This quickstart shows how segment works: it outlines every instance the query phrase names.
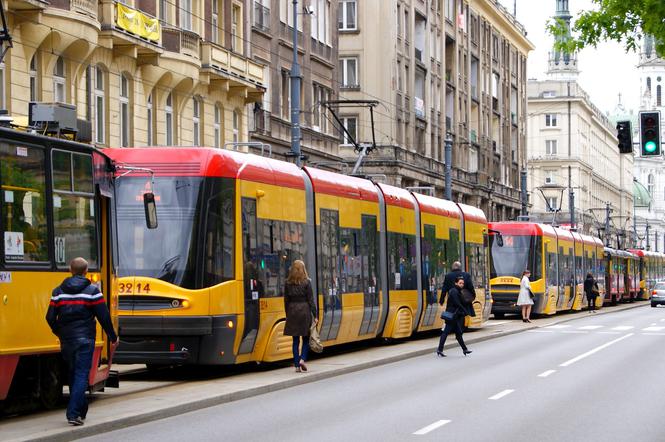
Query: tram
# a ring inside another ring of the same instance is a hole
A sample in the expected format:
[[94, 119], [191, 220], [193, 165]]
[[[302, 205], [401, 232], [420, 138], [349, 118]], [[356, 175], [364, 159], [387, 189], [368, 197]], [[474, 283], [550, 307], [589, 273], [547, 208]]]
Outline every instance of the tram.
[[[86, 257], [90, 266], [89, 277], [105, 294], [112, 320], [117, 328], [117, 300], [115, 296], [112, 250], [112, 207], [113, 185], [112, 162], [103, 153], [89, 145], [25, 132], [7, 127], [0, 127], [0, 228], [3, 245], [0, 249], [0, 412], [20, 412], [40, 406], [52, 408], [58, 405], [67, 376], [60, 353], [59, 341], [52, 333], [45, 319], [52, 290], [69, 274], [68, 262], [76, 256]], [[92, 368], [89, 377], [90, 391], [100, 390], [110, 380], [112, 352], [108, 339], [98, 324]]]
[[657, 252], [634, 249], [627, 250], [635, 255], [639, 258], [638, 278], [639, 280], [639, 290], [637, 294], [637, 299], [644, 300], [650, 299], [650, 294], [656, 281], [665, 280], [665, 254]]
[[599, 283], [600, 295], [597, 300], [597, 306], [602, 305], [605, 294], [603, 266], [603, 246], [599, 239], [543, 224], [524, 222], [489, 223], [490, 283], [493, 300], [491, 312], [497, 317], [501, 317], [507, 313], [519, 313], [520, 308], [516, 305], [522, 272], [526, 269], [531, 270], [530, 280], [532, 290], [535, 296], [532, 310], [534, 314], [552, 315], [559, 311], [580, 310], [584, 303], [583, 282], [587, 272], [591, 272]]
[[173, 364], [204, 364], [217, 365], [290, 359], [291, 338], [283, 335], [284, 319], [283, 289], [287, 271], [295, 258], [306, 262], [318, 306], [320, 337], [326, 346], [376, 338], [400, 339], [418, 332], [441, 328], [439, 298], [444, 276], [454, 261], [460, 260], [473, 277], [478, 295], [473, 305], [477, 315], [467, 325], [478, 328], [490, 315], [491, 303], [487, 274], [487, 221], [481, 210], [363, 179], [253, 155], [227, 150], [204, 148], [145, 148], [137, 149], [106, 149], [112, 159], [153, 170], [159, 227], [151, 232], [139, 222], [140, 212], [129, 207], [145, 190], [151, 178], [138, 170], [117, 183], [119, 263], [120, 343], [115, 360], [120, 363]]

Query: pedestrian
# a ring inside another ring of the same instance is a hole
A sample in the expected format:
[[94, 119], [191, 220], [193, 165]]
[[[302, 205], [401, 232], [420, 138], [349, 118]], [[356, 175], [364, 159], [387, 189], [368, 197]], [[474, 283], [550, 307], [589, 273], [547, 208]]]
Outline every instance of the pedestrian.
[[86, 394], [88, 388], [96, 335], [96, 317], [114, 347], [118, 344], [118, 338], [113, 326], [110, 314], [104, 299], [104, 294], [86, 278], [88, 263], [84, 258], [76, 257], [70, 263], [71, 277], [66, 278], [53, 292], [47, 312], [46, 319], [53, 333], [59, 338], [62, 355], [68, 366], [70, 395], [66, 413], [68, 423], [75, 426], [83, 425], [88, 409]]
[[461, 269], [461, 263], [458, 261], [454, 261], [452, 265], [451, 271], [445, 275], [441, 296], [439, 300], [440, 305], [443, 305], [447, 294], [448, 294], [449, 290], [453, 288], [458, 277], [463, 277], [464, 281], [464, 288], [470, 291], [475, 299], [476, 295], [475, 288], [472, 281], [471, 275]]
[[585, 279], [584, 284], [584, 290], [588, 303], [588, 311], [591, 313], [595, 313], [595, 306], [596, 298], [599, 294], [598, 286], [591, 272], [588, 272]]
[[522, 318], [523, 322], [530, 323], [530, 315], [532, 307], [534, 303], [533, 298], [534, 296], [531, 290], [530, 282], [529, 278], [531, 273], [527, 268], [523, 273], [521, 278], [520, 289], [517, 301], [517, 305], [521, 307]]
[[442, 330], [437, 351], [437, 356], [442, 357], [447, 356], [442, 352], [448, 335], [453, 331], [457, 341], [462, 349], [465, 356], [473, 352], [465, 345], [463, 338], [463, 329], [465, 316], [470, 314], [468, 306], [463, 302], [461, 292], [465, 285], [464, 277], [461, 275], [455, 280], [453, 288], [448, 291], [448, 298], [445, 311], [451, 313], [452, 316], [448, 319], [445, 319], [445, 325]]
[[[284, 301], [286, 316], [286, 323], [284, 329], [284, 335], [293, 337], [293, 354], [295, 369], [296, 372], [307, 371], [306, 363], [309, 350], [309, 338], [312, 321], [316, 324], [317, 320], [316, 310], [311, 283], [305, 268], [304, 262], [300, 260], [295, 260], [291, 266], [286, 281], [284, 292]], [[300, 351], [300, 342], [302, 339], [302, 348]]]

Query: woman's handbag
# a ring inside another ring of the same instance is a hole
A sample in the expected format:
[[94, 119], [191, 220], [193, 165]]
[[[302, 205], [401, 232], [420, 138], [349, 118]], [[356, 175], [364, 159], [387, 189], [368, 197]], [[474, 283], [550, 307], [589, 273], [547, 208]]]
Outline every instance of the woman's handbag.
[[310, 349], [316, 353], [321, 353], [323, 350], [323, 346], [321, 342], [319, 333], [316, 326], [316, 324], [313, 320], [310, 328], [310, 332], [309, 341]]
[[444, 320], [445, 321], [450, 321], [454, 320], [455, 316], [456, 315], [452, 312], [451, 312], [444, 310], [441, 314], [440, 318]]
[[535, 297], [534, 293], [530, 290], [532, 289], [528, 289], [529, 291], [529, 295], [530, 299], [534, 299]]

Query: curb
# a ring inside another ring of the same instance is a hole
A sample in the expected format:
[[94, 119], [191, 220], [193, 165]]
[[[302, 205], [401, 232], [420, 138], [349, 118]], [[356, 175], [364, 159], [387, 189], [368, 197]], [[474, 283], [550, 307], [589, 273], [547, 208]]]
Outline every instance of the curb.
[[[431, 348], [408, 351], [399, 354], [325, 372], [308, 374], [303, 376], [266, 385], [181, 404], [173, 405], [161, 409], [132, 416], [122, 417], [114, 421], [105, 422], [73, 428], [69, 431], [43, 435], [38, 437], [18, 440], [65, 442], [71, 441], [162, 419], [260, 395], [339, 376], [379, 366], [385, 365], [433, 353]], [[541, 326], [533, 323], [527, 327], [480, 336], [476, 338], [471, 337], [465, 341], [470, 344], [483, 342], [497, 338], [516, 334], [535, 329], [580, 319], [578, 315], [564, 317]], [[607, 314], [628, 310], [648, 305], [641, 303], [629, 304], [618, 310], [598, 310], [596, 315]], [[443, 348], [457, 347], [457, 342], [451, 342]]]

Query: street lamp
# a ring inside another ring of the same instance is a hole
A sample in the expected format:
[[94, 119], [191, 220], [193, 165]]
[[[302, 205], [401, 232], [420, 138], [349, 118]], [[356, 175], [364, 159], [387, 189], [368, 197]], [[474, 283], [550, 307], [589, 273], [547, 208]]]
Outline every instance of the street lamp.
[[565, 187], [555, 184], [547, 184], [536, 188], [541, 194], [546, 203], [547, 211], [553, 213], [553, 216], [551, 224], [556, 226], [556, 218], [557, 214], [561, 209], [562, 200], [563, 194]]

